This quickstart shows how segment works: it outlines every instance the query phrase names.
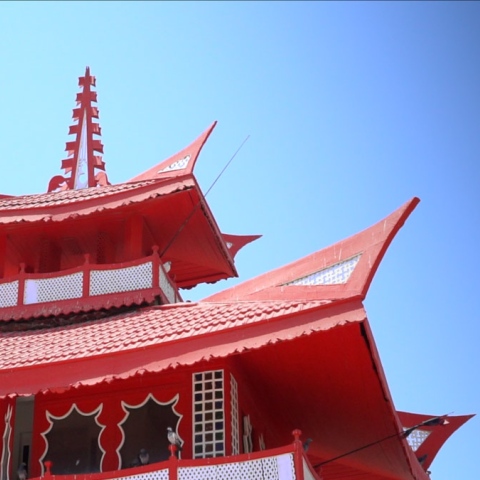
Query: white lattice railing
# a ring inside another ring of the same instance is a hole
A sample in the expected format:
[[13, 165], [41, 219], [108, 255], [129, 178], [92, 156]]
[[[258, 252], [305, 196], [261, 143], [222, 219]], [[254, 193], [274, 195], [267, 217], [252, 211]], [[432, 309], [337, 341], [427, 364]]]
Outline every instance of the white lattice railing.
[[243, 480], [247, 479], [284, 480], [296, 480], [293, 453], [286, 454], [238, 462], [199, 466], [181, 467], [178, 470], [178, 480]]
[[[50, 473], [51, 464], [47, 469], [46, 475], [35, 480], [102, 480], [106, 479], [117, 480], [246, 480], [295, 480], [300, 477], [300, 472], [296, 471], [295, 458], [295, 453], [292, 451], [276, 455], [268, 455], [268, 452], [262, 452], [266, 455], [251, 459], [246, 458], [242, 461], [233, 461], [229, 457], [216, 458], [215, 463], [205, 464], [206, 460], [189, 460], [185, 461], [174, 458], [169, 461], [132, 469], [130, 475], [125, 469], [114, 472], [68, 475], [54, 475]], [[311, 480], [318, 480], [317, 476], [310, 472], [306, 463], [301, 468], [307, 468], [308, 474], [304, 478]], [[248, 457], [248, 455], [241, 455], [238, 457]], [[183, 466], [184, 462], [188, 465]]]
[[175, 303], [181, 300], [176, 287], [168, 275], [158, 255], [158, 250], [155, 247], [153, 255], [133, 262], [118, 264], [101, 265], [91, 264], [87, 255], [84, 265], [71, 270], [57, 273], [39, 274], [29, 274], [24, 271], [24, 265], [21, 266], [21, 272], [15, 277], [0, 282], [0, 309], [22, 306], [29, 306], [54, 302], [92, 298], [119, 293], [154, 290], [162, 293], [168, 303]]
[[207, 458], [188, 460], [178, 459], [172, 454], [168, 461], [124, 470], [100, 473], [68, 475], [52, 475], [50, 471], [52, 467], [51, 462], [45, 462], [46, 470], [46, 475], [33, 480], [178, 480], [296, 480], [300, 478], [307, 480], [320, 480], [307, 459], [300, 440], [300, 433], [297, 429], [294, 433], [295, 439], [294, 443], [285, 447], [228, 457]]

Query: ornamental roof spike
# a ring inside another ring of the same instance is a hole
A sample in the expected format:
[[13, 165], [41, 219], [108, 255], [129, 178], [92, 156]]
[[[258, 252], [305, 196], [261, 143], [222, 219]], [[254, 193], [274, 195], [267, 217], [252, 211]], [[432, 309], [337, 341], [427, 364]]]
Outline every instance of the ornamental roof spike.
[[241, 249], [246, 245], [262, 237], [262, 235], [237, 235], [221, 233], [222, 237], [226, 244], [230, 254], [234, 258], [240, 249]]
[[48, 192], [64, 190], [76, 190], [90, 187], [103, 186], [109, 184], [105, 171], [105, 164], [98, 153], [103, 153], [103, 145], [99, 139], [93, 136], [101, 136], [101, 129], [99, 123], [92, 121], [99, 118], [99, 109], [92, 104], [97, 102], [97, 92], [91, 89], [96, 86], [96, 78], [90, 74], [90, 69], [87, 65], [84, 76], [79, 77], [78, 84], [82, 90], [76, 96], [76, 106], [73, 110], [72, 117], [76, 123], [69, 127], [68, 135], [74, 135], [74, 139], [66, 142], [67, 158], [62, 160], [61, 167], [64, 171], [64, 176], [56, 175], [49, 181]]

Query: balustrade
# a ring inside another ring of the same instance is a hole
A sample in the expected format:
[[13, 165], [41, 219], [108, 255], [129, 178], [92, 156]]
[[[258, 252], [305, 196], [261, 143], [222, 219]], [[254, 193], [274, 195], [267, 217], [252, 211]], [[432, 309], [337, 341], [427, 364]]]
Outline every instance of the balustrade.
[[21, 265], [19, 274], [8, 279], [0, 280], [0, 317], [2, 308], [10, 311], [16, 307], [29, 307], [28, 311], [31, 312], [33, 306], [70, 301], [74, 301], [77, 310], [82, 301], [101, 297], [131, 292], [156, 291], [164, 297], [163, 302], [168, 303], [175, 303], [181, 300], [176, 287], [170, 278], [158, 255], [158, 248], [154, 247], [152, 255], [138, 260], [117, 264], [91, 264], [88, 254], [86, 255], [84, 265], [66, 271], [40, 274], [25, 273], [25, 264]]

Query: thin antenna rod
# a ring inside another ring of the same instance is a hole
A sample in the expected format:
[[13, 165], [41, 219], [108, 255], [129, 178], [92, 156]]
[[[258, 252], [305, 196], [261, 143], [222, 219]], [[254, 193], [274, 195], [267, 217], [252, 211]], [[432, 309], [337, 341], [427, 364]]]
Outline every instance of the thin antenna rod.
[[247, 142], [251, 135], [247, 135], [247, 136], [241, 144], [237, 149], [230, 159], [221, 171], [207, 191], [204, 196], [206, 199], [206, 197], [216, 183], [223, 174], [233, 160], [246, 142]]
[[[201, 204], [201, 197], [196, 205], [195, 205], [190, 213], [175, 233], [165, 248], [160, 254], [160, 258], [162, 258], [174, 242], [186, 225], [190, 220]], [[215, 179], [203, 197], [205, 198], [231, 163], [243, 146], [247, 141], [251, 137], [248, 134], [247, 136], [237, 149], [230, 159], [226, 164], [219, 174]]]

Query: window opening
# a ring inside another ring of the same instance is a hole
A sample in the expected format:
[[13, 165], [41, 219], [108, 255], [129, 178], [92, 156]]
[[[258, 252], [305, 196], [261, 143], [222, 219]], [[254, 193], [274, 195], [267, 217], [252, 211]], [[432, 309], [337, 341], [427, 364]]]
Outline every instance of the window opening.
[[97, 419], [102, 409], [102, 405], [90, 413], [81, 412], [74, 403], [68, 413], [63, 416], [55, 416], [46, 411], [47, 418], [51, 425], [49, 429], [41, 435], [45, 438], [47, 446], [45, 453], [41, 460], [42, 465], [45, 460], [52, 461], [52, 474], [59, 475], [100, 472], [100, 467], [103, 454], [99, 444], [99, 436], [104, 427], [98, 423]]
[[149, 463], [153, 463], [163, 461], [168, 459], [170, 455], [168, 448], [169, 444], [167, 436], [167, 428], [170, 427], [178, 434], [178, 425], [182, 417], [174, 408], [180, 398], [178, 394], [166, 403], [159, 402], [150, 393], [145, 400], [140, 404], [136, 405], [132, 405], [122, 402], [122, 406], [127, 415], [120, 425], [124, 435], [124, 440], [120, 448], [120, 454], [122, 468], [127, 468], [139, 465], [139, 456], [140, 450], [144, 449], [148, 453]]

